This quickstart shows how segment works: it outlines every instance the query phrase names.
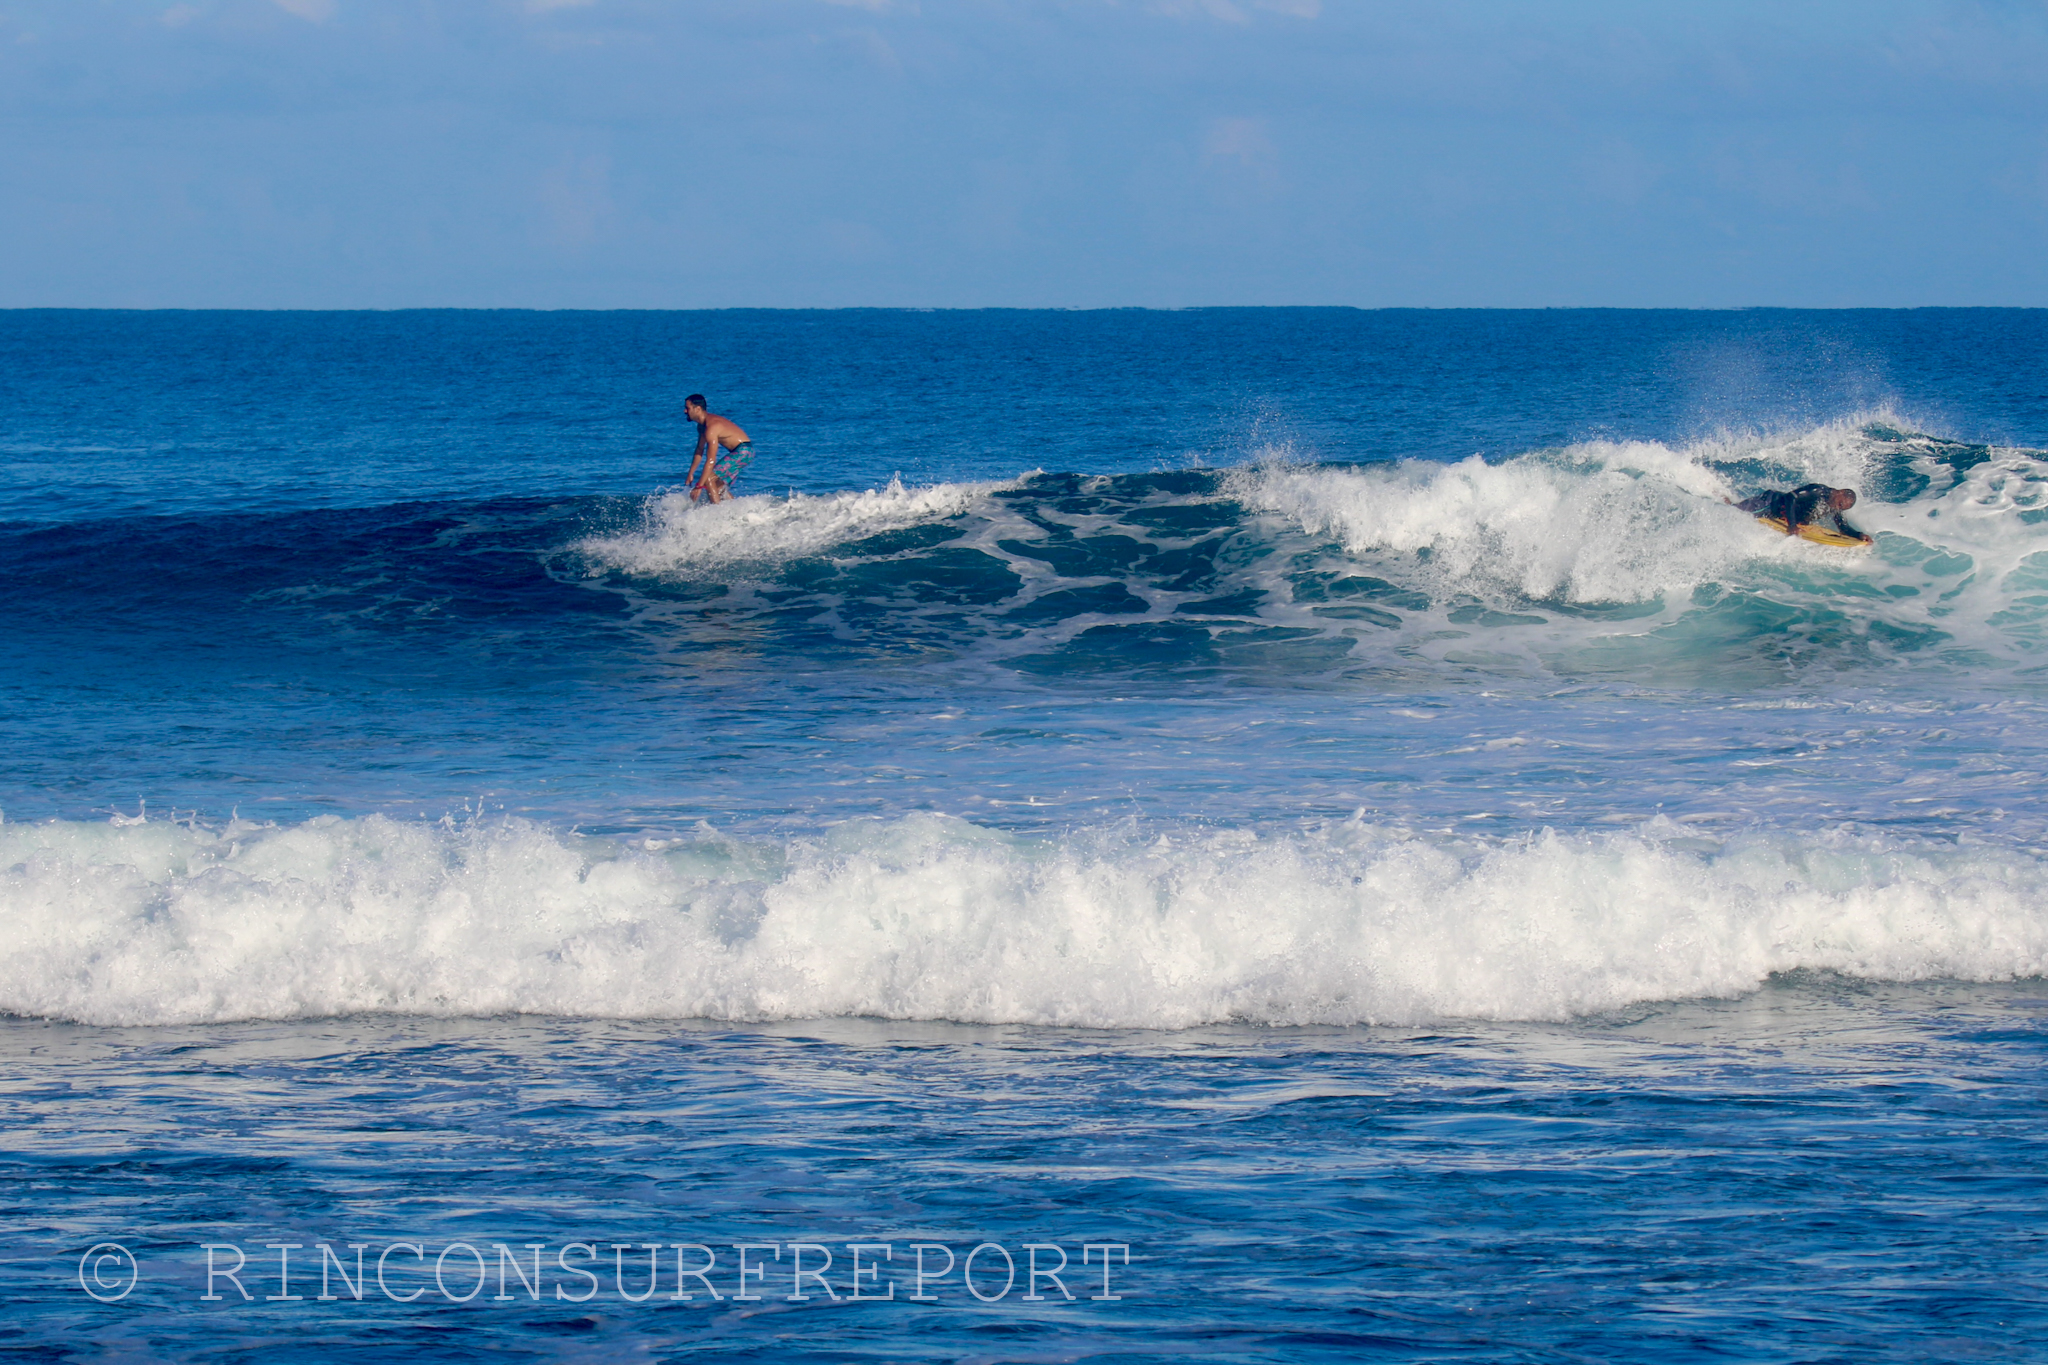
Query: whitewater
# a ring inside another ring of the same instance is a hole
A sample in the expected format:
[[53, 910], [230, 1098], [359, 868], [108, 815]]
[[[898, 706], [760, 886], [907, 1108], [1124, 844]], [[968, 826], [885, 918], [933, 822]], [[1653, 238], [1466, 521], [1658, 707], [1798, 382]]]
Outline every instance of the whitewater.
[[1182, 1028], [1202, 1024], [1424, 1024], [1447, 1019], [1561, 1019], [1645, 1002], [1743, 994], [1780, 972], [1827, 971], [1871, 980], [2011, 980], [2048, 968], [2047, 868], [2037, 856], [1832, 831], [1795, 840], [1752, 836], [1715, 849], [1673, 821], [1593, 838], [1545, 832], [1507, 843], [1425, 838], [1356, 820], [1287, 837], [1232, 830], [1158, 835], [1100, 831], [1035, 842], [937, 815], [842, 827], [821, 838], [760, 846], [701, 836], [630, 843], [564, 836], [529, 822], [409, 825], [376, 816], [279, 828], [12, 826], [0, 831], [12, 938], [0, 998], [7, 1012], [107, 1025], [182, 1024], [386, 1013], [760, 1020], [845, 1016], [1110, 1028]]
[[[278, 823], [14, 823], [0, 830], [0, 891], [15, 929], [0, 1008], [99, 1024], [149, 1024], [393, 1012], [759, 1019], [840, 1015], [1109, 1027], [1558, 1019], [1649, 1001], [1740, 993], [1783, 971], [1828, 970], [1877, 979], [2012, 979], [2041, 971], [2040, 871], [2031, 826], [1982, 844], [1886, 832], [1884, 815], [1774, 830], [1758, 815], [1710, 832], [1624, 802], [1553, 809], [1542, 824], [1477, 843], [1362, 818], [1275, 829], [1246, 809], [1214, 826], [1215, 807], [1020, 835], [951, 813], [888, 811], [803, 837], [588, 837], [529, 819], [407, 822], [380, 815]], [[881, 600], [900, 653], [982, 685], [1000, 667], [1131, 675], [1237, 673], [1296, 690], [1394, 678], [1400, 687], [1557, 689], [1590, 679], [1755, 678], [1874, 688], [1898, 674], [2020, 687], [2040, 663], [2047, 475], [2035, 452], [1908, 435], [1883, 413], [1775, 439], [1584, 444], [1497, 460], [1332, 467], [1269, 450], [1219, 473], [1050, 479], [749, 497], [711, 509], [670, 491], [610, 514], [625, 524], [537, 556], [553, 581], [623, 600], [636, 629], [675, 651], [691, 633], [796, 637], [720, 668], [788, 667], [824, 641], [900, 669], [859, 622]], [[1830, 550], [1772, 534], [1726, 504], [1758, 483], [1832, 479], [1872, 490], [1857, 514], [1878, 539], [1874, 553]], [[1239, 739], [1227, 757], [1254, 799], [1265, 782]], [[1512, 760], [1529, 739], [1507, 735], [1475, 751]], [[1473, 757], [1436, 752], [1408, 759], [1470, 769]], [[1587, 831], [1634, 815], [1640, 831]]]
[[[1474, 314], [1273, 309], [1139, 313], [0, 314], [0, 1048], [12, 1333], [59, 1354], [136, 1358], [472, 1359], [479, 1355], [1045, 1360], [1128, 1354], [1286, 1359], [2022, 1359], [2048, 1321], [2036, 1229], [2048, 958], [2048, 407], [2027, 381], [2048, 357], [2048, 321], [2031, 312]], [[732, 503], [692, 506], [676, 404], [694, 390], [745, 424], [760, 452]], [[1866, 551], [1775, 535], [1730, 503], [1810, 481], [1856, 488]], [[363, 1298], [314, 1287], [353, 1247], [367, 1255]], [[1090, 1246], [1088, 1294], [1031, 1277]], [[916, 1297], [937, 1246], [978, 1267]], [[500, 1251], [546, 1280], [497, 1297]], [[246, 1300], [217, 1275], [241, 1254]]]
[[[934, 629], [949, 607], [975, 606], [953, 651], [1011, 660], [1102, 630], [1203, 625], [1212, 642], [1304, 640], [1299, 649], [1266, 648], [1291, 676], [1367, 663], [1519, 664], [1561, 679], [1622, 672], [1646, 679], [1740, 673], [1762, 656], [1812, 649], [1821, 667], [1946, 662], [1975, 678], [2039, 663], [2038, 596], [2048, 581], [2048, 467], [2037, 450], [1972, 445], [1899, 430], [1896, 414], [1878, 412], [1783, 437], [1717, 438], [1674, 449], [1659, 442], [1591, 443], [1497, 459], [1333, 466], [1267, 447], [1227, 472], [1065, 480], [1030, 473], [1006, 484], [889, 487], [823, 498], [755, 496], [701, 512], [677, 492], [651, 498], [632, 528], [575, 542], [567, 561], [630, 592], [716, 582], [727, 610], [793, 611], [787, 589], [809, 588], [824, 617], [839, 603], [825, 568], [883, 573], [943, 544], [981, 573], [927, 596], [913, 576], [873, 586], [910, 596]], [[1875, 552], [1831, 550], [1770, 533], [1728, 504], [1758, 488], [1830, 480], [1868, 490], [1855, 520], [1877, 535]]]

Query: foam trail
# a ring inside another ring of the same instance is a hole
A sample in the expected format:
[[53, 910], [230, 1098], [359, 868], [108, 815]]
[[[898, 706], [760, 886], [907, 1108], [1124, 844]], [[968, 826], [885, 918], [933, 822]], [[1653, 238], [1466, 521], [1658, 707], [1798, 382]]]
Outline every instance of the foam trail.
[[10, 946], [0, 964], [0, 1010], [117, 1026], [378, 1012], [749, 1019], [837, 1016], [1175, 1028], [1228, 1019], [1273, 1024], [1563, 1018], [1643, 1001], [1743, 993], [1774, 973], [1806, 967], [1880, 979], [2005, 979], [2048, 970], [2048, 866], [2031, 853], [1838, 832], [1807, 837], [1761, 834], [1715, 849], [1662, 821], [1622, 835], [1541, 835], [1506, 844], [1431, 839], [1357, 820], [1293, 832], [1099, 829], [1061, 842], [1025, 839], [936, 815], [845, 825], [824, 838], [738, 845], [704, 830], [693, 840], [616, 842], [561, 833], [531, 822], [422, 824], [325, 816], [291, 828], [58, 823], [0, 826], [0, 905]]
[[692, 575], [738, 564], [774, 563], [821, 553], [848, 541], [963, 515], [991, 492], [1010, 485], [999, 483], [942, 484], [910, 490], [893, 479], [886, 488], [814, 496], [793, 492], [783, 499], [763, 494], [737, 498], [721, 504], [694, 506], [683, 492], [671, 492], [648, 498], [641, 527], [625, 534], [587, 538], [570, 547], [598, 571], [615, 569], [644, 574]]

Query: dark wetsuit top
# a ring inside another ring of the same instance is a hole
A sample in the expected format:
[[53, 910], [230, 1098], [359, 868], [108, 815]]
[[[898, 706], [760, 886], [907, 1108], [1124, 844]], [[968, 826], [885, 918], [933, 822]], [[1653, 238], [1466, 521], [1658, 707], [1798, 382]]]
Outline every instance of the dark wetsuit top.
[[1835, 488], [1817, 483], [1810, 483], [1789, 491], [1767, 491], [1736, 504], [1739, 509], [1759, 516], [1778, 518], [1785, 522], [1789, 533], [1795, 534], [1801, 526], [1811, 525], [1851, 536], [1862, 536], [1860, 532], [1843, 522], [1830, 503]]

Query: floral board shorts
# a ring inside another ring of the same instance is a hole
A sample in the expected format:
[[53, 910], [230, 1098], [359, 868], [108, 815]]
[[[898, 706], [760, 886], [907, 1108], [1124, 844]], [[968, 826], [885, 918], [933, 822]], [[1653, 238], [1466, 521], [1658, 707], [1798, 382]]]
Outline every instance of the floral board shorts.
[[729, 486], [741, 475], [752, 461], [754, 454], [750, 440], [728, 449], [721, 449], [713, 462], [713, 473], [723, 483]]

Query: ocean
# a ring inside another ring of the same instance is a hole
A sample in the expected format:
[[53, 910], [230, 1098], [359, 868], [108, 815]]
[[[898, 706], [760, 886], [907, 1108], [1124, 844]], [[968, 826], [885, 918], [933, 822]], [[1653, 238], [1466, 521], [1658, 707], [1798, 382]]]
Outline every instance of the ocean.
[[[0, 1147], [8, 1285], [0, 1357], [25, 1360], [1500, 1361], [1938, 1361], [2043, 1359], [2048, 1178], [2048, 311], [1225, 311], [0, 312]], [[1728, 500], [1810, 481], [1857, 488], [1867, 552], [1774, 536]], [[758, 453], [730, 504], [693, 507], [682, 492], [693, 390], [747, 429]]]

